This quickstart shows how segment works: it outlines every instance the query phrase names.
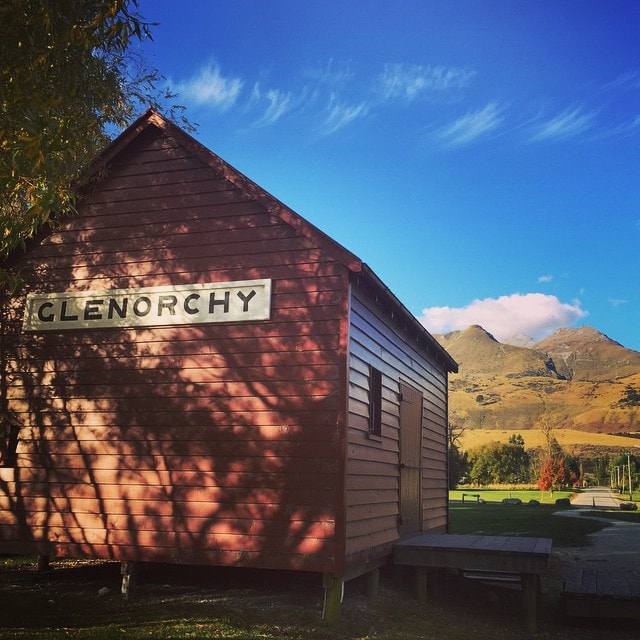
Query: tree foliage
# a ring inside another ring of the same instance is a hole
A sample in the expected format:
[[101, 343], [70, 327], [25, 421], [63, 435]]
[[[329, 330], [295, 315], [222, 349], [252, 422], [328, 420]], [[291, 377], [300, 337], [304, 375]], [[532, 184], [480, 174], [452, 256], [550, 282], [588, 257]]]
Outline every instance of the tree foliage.
[[[146, 68], [134, 45], [151, 37], [150, 26], [138, 13], [137, 0], [4, 0], [0, 5], [0, 214], [2, 229], [0, 240], [0, 260], [37, 233], [44, 223], [56, 221], [60, 215], [73, 210], [75, 202], [73, 185], [78, 183], [80, 172], [107, 143], [110, 131], [115, 132], [125, 126], [142, 107], [150, 106], [161, 109], [161, 104], [172, 97], [160, 88], [162, 78], [154, 71]], [[7, 274], [3, 273], [4, 286], [8, 285]], [[174, 115], [181, 106], [169, 110]]]
[[633, 407], [640, 406], [640, 392], [637, 388], [630, 384], [628, 384], [625, 389], [623, 398], [618, 402], [619, 406], [624, 407]]
[[561, 457], [550, 457], [545, 459], [541, 466], [540, 473], [537, 484], [538, 488], [543, 492], [553, 492], [553, 490], [561, 488], [565, 484], [566, 470], [564, 464], [564, 459]]
[[508, 443], [492, 442], [473, 450], [468, 454], [469, 460], [469, 478], [473, 483], [481, 485], [496, 483], [519, 483], [526, 482], [529, 478], [530, 458], [524, 447], [524, 439], [518, 435], [510, 438]]
[[550, 454], [543, 456], [539, 470], [537, 484], [538, 488], [544, 492], [548, 491], [552, 492], [559, 488], [577, 486], [581, 477], [579, 461], [574, 457], [565, 453], [562, 449], [557, 440], [553, 439], [550, 449]]
[[450, 424], [448, 431], [448, 458], [449, 488], [454, 489], [468, 472], [468, 461], [467, 454], [460, 449], [460, 440], [464, 432], [464, 428]]
[[[634, 489], [638, 488], [638, 468], [640, 468], [640, 457], [634, 455], [626, 452], [620, 452], [617, 456], [610, 459], [608, 472], [611, 485], [620, 489], [624, 486], [627, 491], [629, 487], [628, 482], [629, 473], [631, 474], [631, 482]], [[629, 472], [629, 465], [631, 468]]]
[[543, 411], [539, 419], [539, 425], [544, 437], [544, 443], [539, 460], [537, 479], [537, 486], [542, 492], [551, 491], [563, 487], [574, 486], [578, 483], [580, 476], [579, 461], [565, 453], [555, 435], [556, 429], [554, 423], [547, 410], [543, 400]]
[[615, 484], [616, 479], [615, 475], [615, 467], [612, 462], [610, 455], [606, 454], [596, 458], [593, 465], [593, 480], [596, 485], [603, 486], [610, 484]]
[[520, 434], [511, 434], [508, 439], [508, 444], [512, 445], [519, 448], [524, 449], [525, 443], [523, 436]]

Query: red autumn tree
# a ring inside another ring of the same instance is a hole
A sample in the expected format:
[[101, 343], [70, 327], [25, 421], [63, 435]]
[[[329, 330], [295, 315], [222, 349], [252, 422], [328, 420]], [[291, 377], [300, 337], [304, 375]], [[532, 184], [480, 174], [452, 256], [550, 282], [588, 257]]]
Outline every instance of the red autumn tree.
[[567, 474], [564, 462], [564, 458], [559, 456], [546, 458], [541, 467], [539, 478], [537, 484], [538, 488], [543, 492], [549, 491], [553, 494], [553, 490], [565, 484], [567, 479]]

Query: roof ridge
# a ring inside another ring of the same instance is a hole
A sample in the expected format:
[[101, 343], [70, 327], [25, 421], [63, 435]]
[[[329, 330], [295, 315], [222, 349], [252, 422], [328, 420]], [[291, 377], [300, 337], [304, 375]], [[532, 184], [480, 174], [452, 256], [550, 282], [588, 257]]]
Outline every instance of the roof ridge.
[[88, 176], [95, 175], [104, 170], [112, 160], [152, 125], [175, 137], [206, 164], [215, 170], [237, 187], [247, 192], [271, 214], [276, 216], [323, 249], [327, 251], [351, 271], [356, 273], [362, 270], [362, 260], [338, 242], [262, 188], [244, 174], [201, 143], [188, 133], [158, 112], [150, 108], [146, 111], [105, 148], [92, 165]]

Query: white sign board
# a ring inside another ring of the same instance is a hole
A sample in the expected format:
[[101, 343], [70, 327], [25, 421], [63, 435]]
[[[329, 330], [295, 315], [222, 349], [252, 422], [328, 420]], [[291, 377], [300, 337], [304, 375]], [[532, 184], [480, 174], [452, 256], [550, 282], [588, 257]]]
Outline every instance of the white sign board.
[[28, 294], [23, 327], [24, 331], [40, 331], [70, 329], [90, 329], [201, 324], [205, 323], [253, 321], [269, 319], [271, 304], [271, 279], [185, 285], [42, 294]]

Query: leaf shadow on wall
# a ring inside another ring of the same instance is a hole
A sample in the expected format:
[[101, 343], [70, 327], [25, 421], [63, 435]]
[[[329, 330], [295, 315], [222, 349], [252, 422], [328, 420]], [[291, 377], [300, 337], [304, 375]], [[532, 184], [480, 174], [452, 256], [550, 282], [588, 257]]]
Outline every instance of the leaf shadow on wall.
[[318, 293], [298, 294], [296, 307], [278, 307], [278, 290], [274, 291], [274, 322], [21, 334], [19, 307], [8, 308], [2, 347], [3, 373], [2, 410], [21, 428], [13, 479], [1, 479], [0, 545], [8, 550], [32, 548], [43, 554], [134, 560], [322, 571], [332, 570], [335, 555], [334, 536], [338, 461], [336, 424], [339, 373], [337, 304], [325, 305], [321, 313], [299, 312], [317, 307]]

